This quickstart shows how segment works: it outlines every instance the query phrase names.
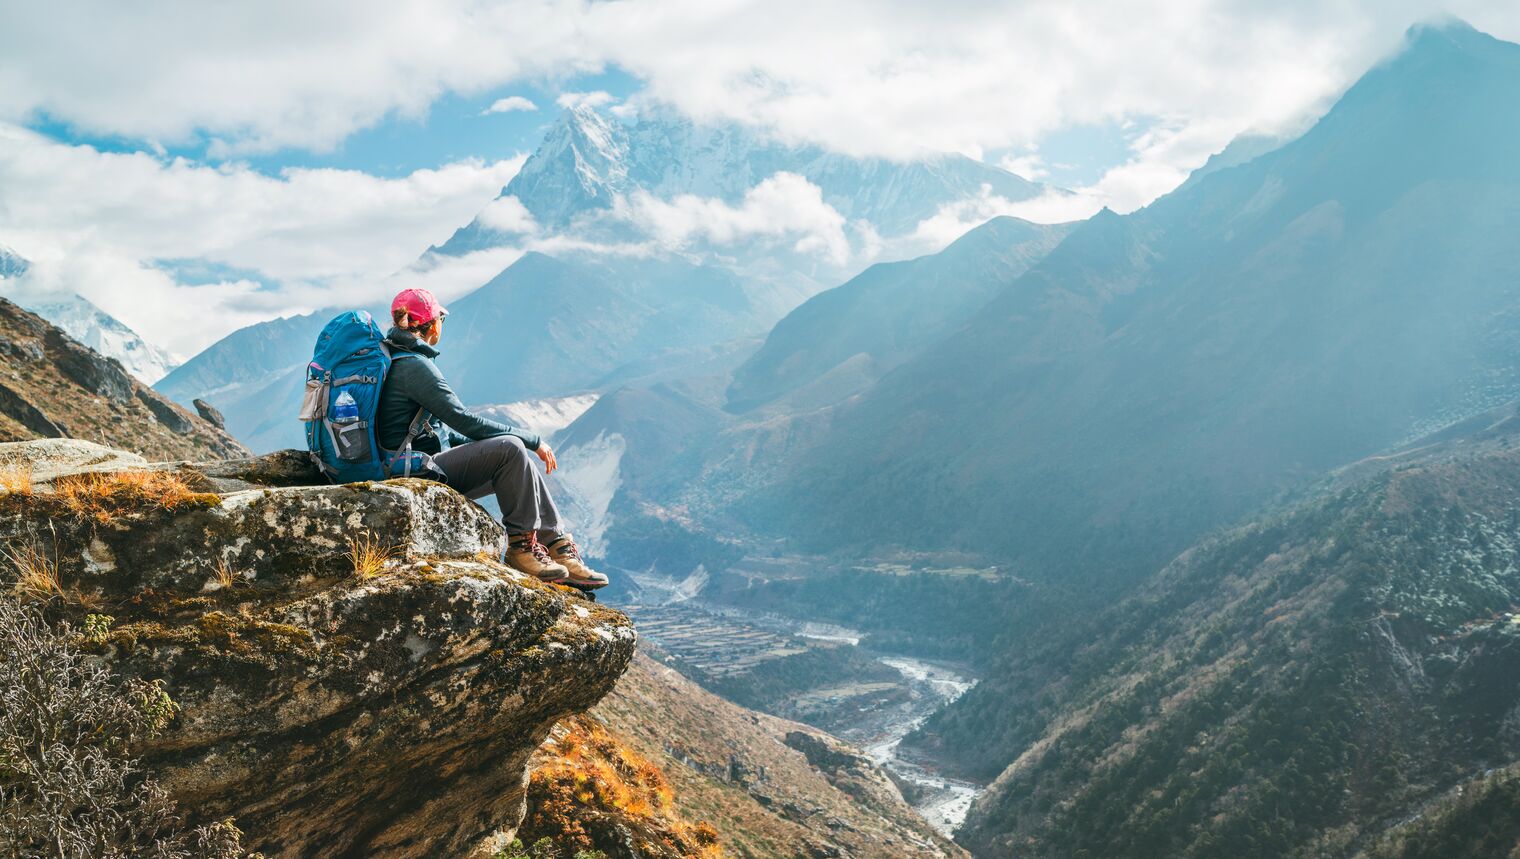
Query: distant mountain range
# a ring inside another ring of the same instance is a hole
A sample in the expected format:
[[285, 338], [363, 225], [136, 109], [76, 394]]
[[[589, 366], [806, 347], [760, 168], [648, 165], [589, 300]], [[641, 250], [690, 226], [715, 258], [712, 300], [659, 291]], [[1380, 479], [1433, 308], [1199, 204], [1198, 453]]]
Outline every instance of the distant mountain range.
[[135, 377], [148, 385], [157, 382], [180, 364], [180, 360], [167, 350], [149, 342], [132, 329], [81, 296], [73, 294], [24, 302], [27, 308], [60, 327], [75, 339], [104, 355], [118, 360]]
[[[848, 285], [816, 295], [775, 326], [759, 350], [698, 375], [610, 392], [560, 436], [566, 471], [600, 470], [601, 549], [617, 567], [711, 572], [702, 598], [847, 624], [874, 642], [899, 642], [977, 663], [984, 679], [911, 742], [993, 783], [957, 838], [980, 856], [1306, 856], [1428, 857], [1509, 855], [1520, 832], [1516, 619], [1516, 401], [1520, 392], [1520, 171], [1520, 47], [1450, 23], [1411, 29], [1403, 52], [1367, 72], [1318, 123], [1291, 141], [1245, 141], [1147, 209], [1125, 216], [1106, 211], [1053, 237], [996, 220], [929, 258], [868, 269]], [[964, 286], [966, 306], [942, 316], [912, 286]], [[863, 558], [904, 562], [877, 572]]]
[[[147, 341], [128, 326], [78, 294], [19, 294], [6, 288], [8, 284], [0, 284], [0, 291], [13, 296], [28, 309], [63, 329], [70, 336], [105, 356], [116, 359], [137, 379], [147, 384], [155, 383], [181, 362], [172, 353]], [[19, 279], [31, 270], [31, 263], [13, 250], [0, 244], [0, 281]]]
[[[854, 261], [824, 260], [761, 236], [722, 245], [606, 254], [596, 243], [647, 240], [625, 217], [630, 197], [641, 194], [670, 206], [690, 196], [741, 206], [745, 193], [779, 172], [793, 172], [816, 184], [851, 232], [888, 238], [903, 235], [947, 205], [986, 193], [1010, 200], [1029, 199], [1052, 189], [956, 154], [903, 162], [851, 158], [767, 142], [736, 126], [711, 127], [657, 115], [630, 125], [592, 108], [567, 109], [495, 204], [424, 257], [422, 264], [487, 248], [528, 246], [555, 237], [569, 240], [552, 252], [530, 251], [477, 290], [455, 301], [440, 363], [466, 402], [482, 405], [605, 390], [728, 349], [724, 344], [762, 336], [779, 317], [813, 294], [860, 269]], [[341, 308], [331, 308], [307, 316], [252, 325], [211, 346], [159, 382], [159, 389], [183, 404], [202, 396], [224, 412], [231, 430], [256, 450], [299, 444], [298, 428], [285, 412], [298, 395], [299, 374], [321, 325]], [[530, 226], [504, 224], [498, 214], [503, 201], [519, 206], [530, 216]]]
[[816, 295], [781, 320], [770, 332], [762, 348], [736, 371], [727, 395], [729, 409], [740, 413], [807, 386], [831, 403], [858, 392], [923, 348], [966, 323], [996, 292], [1051, 251], [1070, 232], [1070, 225], [1041, 225], [1001, 216], [971, 231], [939, 253], [914, 260], [876, 265], [841, 286]]
[[[1051, 188], [959, 154], [938, 154], [906, 161], [848, 157], [811, 147], [793, 147], [769, 141], [735, 124], [700, 125], [685, 118], [657, 112], [630, 125], [588, 106], [567, 109], [500, 196], [515, 198], [539, 225], [559, 232], [590, 223], [613, 212], [618, 202], [641, 190], [665, 201], [687, 194], [734, 204], [761, 182], [783, 171], [801, 176], [821, 189], [823, 200], [847, 220], [867, 223], [883, 237], [904, 235], [948, 204], [987, 193], [1012, 201], [1031, 199]], [[436, 250], [456, 254], [509, 243], [518, 231], [478, 217]]]
[[30, 263], [24, 258], [10, 248], [0, 245], [0, 278], [18, 277], [26, 273], [30, 267]]
[[[724, 505], [725, 515], [815, 548], [916, 546], [919, 550], [976, 551], [1040, 579], [1121, 581], [1156, 568], [1202, 533], [1231, 521], [1306, 479], [1520, 395], [1520, 246], [1510, 239], [1520, 216], [1520, 99], [1520, 47], [1453, 24], [1415, 29], [1403, 53], [1371, 70], [1304, 136], [1242, 164], [1217, 169], [1131, 216], [1103, 212], [1072, 230], [1062, 243], [967, 318], [830, 416], [826, 430], [755, 473], [759, 484]], [[937, 268], [976, 266], [947, 252], [922, 263], [916, 279], [926, 283]], [[806, 305], [776, 327], [771, 340], [799, 324]], [[756, 366], [737, 375], [734, 393], [743, 394]]]

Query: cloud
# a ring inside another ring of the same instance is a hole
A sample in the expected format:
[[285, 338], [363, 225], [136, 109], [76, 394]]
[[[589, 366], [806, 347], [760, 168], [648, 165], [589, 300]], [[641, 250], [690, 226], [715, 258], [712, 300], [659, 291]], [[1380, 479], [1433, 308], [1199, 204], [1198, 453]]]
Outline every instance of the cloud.
[[754, 238], [772, 238], [788, 242], [794, 251], [844, 265], [851, 257], [851, 247], [845, 231], [846, 219], [823, 199], [821, 189], [800, 175], [780, 171], [748, 190], [738, 205], [730, 205], [722, 200], [687, 194], [666, 201], [642, 191], [618, 203], [614, 216], [627, 220], [651, 236], [662, 248], [681, 249], [699, 240], [723, 247]]
[[539, 109], [535, 103], [526, 97], [514, 95], [498, 99], [482, 112], [481, 115], [519, 111], [535, 111]]
[[1027, 179], [1038, 181], [1049, 177], [1049, 172], [1043, 159], [1032, 144], [1025, 153], [1020, 155], [1005, 155], [999, 162], [999, 166], [1003, 169]]
[[[315, 308], [371, 289], [396, 270], [458, 289], [505, 258], [464, 258], [413, 271], [410, 262], [485, 207], [488, 223], [523, 234], [522, 247], [561, 247], [634, 254], [760, 237], [830, 262], [898, 252], [859, 225], [848, 223], [799, 177], [772, 176], [735, 204], [697, 197], [625, 199], [620, 212], [646, 228], [651, 239], [602, 245], [583, 237], [542, 235], [511, 201], [491, 202], [522, 161], [462, 161], [390, 179], [344, 170], [291, 169], [271, 177], [233, 160], [218, 166], [166, 157], [164, 144], [205, 144], [213, 161], [290, 147], [323, 150], [390, 117], [419, 118], [444, 94], [482, 95], [521, 81], [562, 81], [615, 68], [642, 80], [643, 90], [612, 109], [631, 115], [644, 103], [673, 107], [694, 119], [738, 121], [784, 141], [815, 144], [846, 154], [902, 158], [928, 150], [1025, 153], [1010, 165], [1033, 172], [1060, 154], [1033, 148], [1057, 128], [1145, 121], [1128, 158], [1078, 193], [1011, 202], [985, 192], [943, 208], [914, 232], [919, 243], [941, 244], [988, 216], [1010, 213], [1039, 220], [1068, 220], [1106, 205], [1126, 212], [1162, 194], [1240, 132], [1296, 128], [1397, 43], [1410, 22], [1448, 11], [1499, 37], [1520, 41], [1520, 5], [1510, 0], [1285, 0], [1275, 3], [1220, 0], [962, 3], [951, 11], [915, 0], [726, 0], [628, 0], [616, 4], [576, 0], [397, 0], [379, 7], [361, 0], [277, 0], [257, 5], [79, 0], [68, 5], [11, 3], [0, 31], [0, 237], [37, 263], [37, 283], [77, 289], [158, 342], [186, 352], [257, 315]], [[142, 152], [110, 152], [60, 144], [10, 125], [42, 119], [82, 133], [138, 143]], [[257, 277], [232, 276], [206, 286], [181, 282], [154, 259], [200, 259]], [[562, 94], [559, 104], [607, 106], [617, 99], [599, 91]]]
[[504, 233], [520, 233], [527, 234], [536, 232], [538, 227], [533, 216], [516, 196], [501, 196], [489, 203], [476, 217], [477, 221], [489, 229]]
[[915, 0], [729, 0], [634, 0], [609, 4], [574, 0], [401, 0], [378, 7], [362, 0], [280, 1], [251, 5], [75, 0], [64, 13], [55, 3], [12, 4], [0, 34], [0, 117], [19, 122], [39, 112], [88, 132], [146, 141], [221, 140], [226, 154], [290, 146], [324, 148], [389, 116], [420, 117], [443, 92], [476, 94], [521, 80], [560, 79], [618, 66], [646, 82], [641, 99], [670, 103], [693, 117], [731, 119], [842, 152], [900, 157], [926, 149], [973, 153], [1022, 147], [1054, 129], [1144, 115], [1183, 123], [1219, 120], [1214, 149], [1244, 129], [1274, 130], [1320, 108], [1374, 61], [1395, 47], [1413, 21], [1450, 11], [1503, 38], [1520, 39], [1520, 7], [1511, 0], [1286, 0], [1282, 2], [1089, 0], [1080, 4], [976, 0], [947, 9]]
[[[77, 290], [151, 339], [185, 353], [245, 323], [251, 310], [265, 317], [327, 306], [328, 293], [342, 283], [373, 283], [407, 265], [486, 205], [521, 166], [523, 157], [492, 163], [467, 160], [390, 179], [336, 169], [288, 169], [273, 177], [235, 163], [216, 167], [141, 153], [116, 153], [62, 144], [13, 126], [0, 126], [0, 236], [36, 265], [38, 281]], [[150, 262], [159, 259], [195, 259], [262, 276], [263, 284], [222, 290], [178, 283]], [[193, 325], [184, 325], [181, 308], [197, 307]]]
[[556, 102], [559, 106], [566, 108], [596, 108], [614, 103], [617, 99], [609, 93], [604, 91], [593, 91], [591, 92], [566, 92], [557, 97]]

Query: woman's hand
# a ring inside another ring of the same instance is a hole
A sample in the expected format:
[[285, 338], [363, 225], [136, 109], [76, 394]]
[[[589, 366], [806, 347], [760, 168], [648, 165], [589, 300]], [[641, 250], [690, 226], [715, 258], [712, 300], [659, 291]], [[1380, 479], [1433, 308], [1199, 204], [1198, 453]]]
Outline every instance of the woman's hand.
[[551, 447], [546, 442], [540, 442], [536, 452], [538, 456], [544, 464], [546, 470], [546, 474], [551, 474], [557, 469], [557, 460]]

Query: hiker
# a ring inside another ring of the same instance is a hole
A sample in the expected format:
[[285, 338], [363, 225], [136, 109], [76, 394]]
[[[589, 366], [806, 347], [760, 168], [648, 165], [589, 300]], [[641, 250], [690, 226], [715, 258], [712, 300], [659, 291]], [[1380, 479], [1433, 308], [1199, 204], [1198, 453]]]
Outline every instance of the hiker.
[[[376, 439], [382, 451], [401, 451], [409, 442], [411, 450], [430, 455], [437, 472], [429, 474], [473, 500], [494, 493], [508, 534], [507, 564], [547, 582], [561, 582], [587, 591], [607, 585], [608, 577], [586, 566], [571, 535], [565, 531], [544, 477], [558, 468], [553, 449], [535, 433], [468, 412], [434, 363], [446, 312], [429, 290], [412, 288], [401, 291], [392, 302], [393, 327], [385, 337], [393, 358], [379, 395]], [[544, 464], [544, 474], [532, 462], [534, 455]]]

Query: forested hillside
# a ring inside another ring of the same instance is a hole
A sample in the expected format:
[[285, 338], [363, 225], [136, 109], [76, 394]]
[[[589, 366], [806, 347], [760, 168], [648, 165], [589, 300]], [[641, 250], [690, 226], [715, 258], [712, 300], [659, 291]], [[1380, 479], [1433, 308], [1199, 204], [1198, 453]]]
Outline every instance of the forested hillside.
[[1428, 844], [1478, 843], [1490, 825], [1514, 826], [1475, 812], [1475, 803], [1502, 806], [1508, 780], [1482, 784], [1484, 803], [1452, 789], [1520, 760], [1520, 614], [1520, 464], [1513, 407], [1496, 414], [1482, 434], [1365, 466], [1375, 471], [1321, 498], [1212, 538], [1185, 552], [1138, 595], [1026, 652], [1013, 654], [959, 705], [932, 721], [919, 741], [996, 781], [958, 837], [980, 856], [1096, 857], [1107, 856], [1346, 856], [1373, 844], [1387, 826], [1409, 821], [1373, 855], [1433, 855]]

